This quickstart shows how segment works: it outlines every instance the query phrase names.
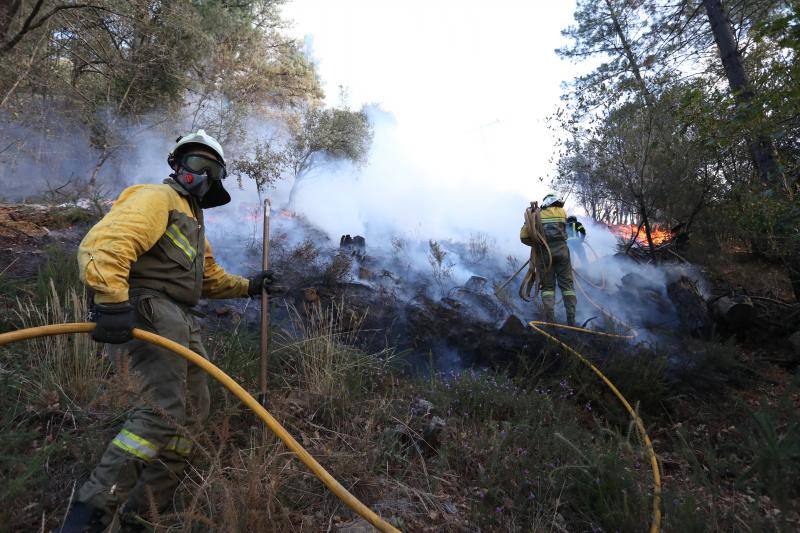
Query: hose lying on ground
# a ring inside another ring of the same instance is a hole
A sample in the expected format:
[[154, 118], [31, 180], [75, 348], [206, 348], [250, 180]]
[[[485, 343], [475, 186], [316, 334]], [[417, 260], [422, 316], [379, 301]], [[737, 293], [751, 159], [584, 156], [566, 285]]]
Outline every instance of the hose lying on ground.
[[[133, 329], [134, 338], [169, 350], [196, 365], [223, 385], [259, 417], [268, 427], [339, 499], [375, 527], [382, 532], [398, 532], [400, 531], [384, 520], [355, 497], [334, 478], [284, 429], [280, 423], [243, 388], [215, 365], [193, 351], [173, 341], [153, 333], [138, 329]], [[88, 333], [95, 328], [95, 323], [67, 323], [36, 327], [0, 334], [0, 345], [46, 336], [63, 334]]]
[[[652, 516], [650, 532], [655, 533], [660, 532], [661, 518], [661, 476], [657, 458], [651, 441], [646, 431], [643, 421], [636, 411], [612, 382], [592, 363], [580, 353], [553, 335], [543, 330], [542, 327], [554, 327], [574, 331], [613, 338], [630, 339], [635, 338], [635, 332], [631, 327], [632, 334], [625, 335], [613, 334], [591, 330], [584, 328], [540, 321], [532, 321], [528, 324], [533, 330], [541, 334], [578, 358], [582, 363], [590, 368], [605, 384], [619, 400], [630, 415], [645, 446], [649, 459], [653, 477], [653, 493]], [[605, 310], [599, 308], [606, 314], [616, 321], [621, 322]]]
[[[591, 286], [596, 289], [602, 290], [606, 288], [606, 283], [605, 272], [601, 267], [600, 272], [600, 284], [595, 284], [590, 280], [582, 276], [577, 270], [578, 269], [573, 268], [573, 273], [578, 277], [582, 279]], [[586, 265], [581, 265], [582, 268], [587, 268], [590, 264], [599, 262], [599, 255], [589, 243], [583, 240], [580, 244], [587, 247], [592, 253], [594, 257], [593, 261]]]

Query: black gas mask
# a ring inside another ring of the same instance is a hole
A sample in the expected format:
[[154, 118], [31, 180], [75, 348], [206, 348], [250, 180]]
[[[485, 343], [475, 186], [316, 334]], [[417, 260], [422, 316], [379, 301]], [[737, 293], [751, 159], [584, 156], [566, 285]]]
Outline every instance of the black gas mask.
[[[175, 159], [174, 164], [175, 172], [172, 177], [188, 192], [199, 200], [201, 207], [213, 207], [227, 203], [230, 199], [223, 187], [221, 181], [227, 174], [225, 165], [213, 158], [207, 155], [189, 152]], [[207, 198], [209, 191], [213, 192], [214, 198]], [[226, 198], [217, 198], [221, 192]]]

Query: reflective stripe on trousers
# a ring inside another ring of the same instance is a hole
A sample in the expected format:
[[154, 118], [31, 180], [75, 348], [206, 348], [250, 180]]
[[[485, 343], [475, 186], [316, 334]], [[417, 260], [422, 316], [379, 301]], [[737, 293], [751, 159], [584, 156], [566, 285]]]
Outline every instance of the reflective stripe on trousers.
[[158, 455], [159, 447], [147, 440], [133, 433], [126, 429], [124, 429], [113, 439], [112, 444], [128, 453], [146, 461], [151, 461]]
[[191, 453], [193, 447], [193, 443], [190, 439], [180, 436], [176, 435], [176, 436], [171, 437], [164, 449], [168, 451], [173, 451], [180, 455], [187, 456]]

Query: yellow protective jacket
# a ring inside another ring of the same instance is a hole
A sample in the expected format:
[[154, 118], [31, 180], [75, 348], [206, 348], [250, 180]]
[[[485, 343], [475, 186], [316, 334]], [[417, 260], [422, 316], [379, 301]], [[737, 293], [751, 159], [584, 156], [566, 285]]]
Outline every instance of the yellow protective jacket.
[[78, 258], [81, 280], [95, 291], [95, 303], [119, 303], [129, 299], [129, 289], [147, 289], [161, 292], [178, 302], [192, 307], [201, 297], [216, 298], [242, 297], [247, 295], [248, 280], [240, 276], [228, 274], [215, 262], [210, 245], [206, 239], [202, 211], [197, 201], [171, 178], [158, 185], [135, 185], [123, 191], [108, 214], [89, 231], [80, 244]]
[[[549, 207], [540, 211], [540, 216], [545, 237], [548, 243], [567, 240], [566, 216], [566, 211], [561, 207]], [[520, 233], [520, 239], [522, 243], [531, 246], [532, 241], [528, 233], [527, 225], [523, 224]]]
[[586, 230], [582, 223], [578, 221], [567, 224], [567, 236], [570, 241], [579, 239], [582, 241], [586, 236]]

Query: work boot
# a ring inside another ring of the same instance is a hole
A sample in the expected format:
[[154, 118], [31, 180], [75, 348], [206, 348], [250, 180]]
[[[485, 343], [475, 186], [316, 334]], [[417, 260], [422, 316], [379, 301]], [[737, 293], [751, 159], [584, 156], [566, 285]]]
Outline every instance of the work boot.
[[576, 326], [575, 317], [574, 315], [567, 314], [567, 325], [570, 326]]
[[82, 502], [75, 502], [72, 506], [67, 515], [62, 526], [54, 531], [54, 533], [101, 533], [106, 529], [105, 516], [105, 511]]

